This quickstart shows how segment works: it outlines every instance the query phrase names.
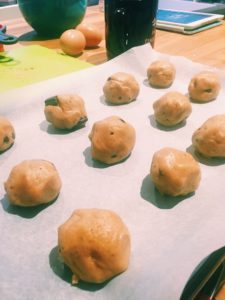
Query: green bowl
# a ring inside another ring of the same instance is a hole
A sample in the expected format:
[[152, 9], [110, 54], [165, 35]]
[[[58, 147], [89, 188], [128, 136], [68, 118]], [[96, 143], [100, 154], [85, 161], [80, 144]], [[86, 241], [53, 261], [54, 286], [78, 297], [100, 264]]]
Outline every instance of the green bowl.
[[22, 14], [29, 25], [39, 34], [44, 37], [59, 37], [65, 30], [73, 28], [77, 26], [82, 20], [84, 16], [86, 10], [87, 4], [87, 0], [18, 0], [19, 7]]

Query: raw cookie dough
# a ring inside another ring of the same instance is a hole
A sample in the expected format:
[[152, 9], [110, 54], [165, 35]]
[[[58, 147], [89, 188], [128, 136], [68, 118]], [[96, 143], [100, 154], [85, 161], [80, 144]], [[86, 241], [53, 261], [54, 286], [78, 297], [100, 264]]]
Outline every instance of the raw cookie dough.
[[97, 122], [93, 125], [91, 133], [89, 134], [89, 138], [91, 141], [91, 148], [92, 158], [99, 161], [103, 162], [107, 164], [113, 164], [119, 162], [128, 157], [132, 150], [135, 144], [135, 139], [136, 137], [135, 130], [132, 125], [129, 124], [119, 117], [115, 116], [112, 116]]
[[196, 130], [193, 134], [192, 139], [192, 143], [195, 150], [201, 154], [206, 157], [225, 157], [225, 114], [221, 114], [223, 115], [218, 115], [211, 117], [205, 122], [203, 123], [201, 127]]
[[15, 138], [15, 132], [13, 126], [9, 120], [7, 118], [0, 116], [0, 153], [6, 150], [12, 146], [14, 142]]
[[35, 206], [41, 204], [47, 203], [53, 201], [58, 195], [60, 191], [61, 185], [61, 180], [57, 171], [55, 167], [52, 163], [45, 160], [25, 160], [14, 167], [11, 171], [7, 180], [4, 185], [8, 200], [12, 204], [20, 206]]
[[130, 74], [123, 72], [119, 72], [110, 76], [107, 80], [103, 87], [103, 92], [107, 102], [115, 104], [122, 104], [129, 103], [135, 100], [137, 97], [139, 93], [139, 85], [134, 76]]
[[72, 283], [76, 284], [80, 279], [84, 281], [95, 283], [101, 283], [126, 270], [128, 267], [130, 255], [130, 235], [126, 226], [118, 215], [112, 211], [101, 209], [79, 209], [74, 211], [71, 217], [63, 224], [58, 228], [58, 240], [59, 252], [64, 262], [73, 272]]
[[201, 177], [201, 173], [199, 165], [197, 161], [193, 158], [191, 154], [172, 148], [163, 148], [154, 154], [151, 165], [150, 174], [153, 182], [160, 193], [172, 196], [186, 195], [190, 193], [195, 191], [198, 187], [200, 182]]
[[72, 129], [76, 127], [82, 127], [86, 123], [87, 119], [87, 114], [85, 109], [85, 105], [83, 99], [79, 96], [75, 94], [74, 95], [68, 94], [60, 95], [50, 98], [45, 101], [45, 107], [44, 111], [46, 119], [49, 122], [56, 128], [61, 129]]
[[173, 64], [167, 61], [159, 60], [157, 60], [150, 64], [150, 65], [147, 70], [147, 75], [149, 84], [154, 87], [165, 88], [170, 86], [173, 82], [175, 77], [176, 71], [176, 70]]
[[219, 93], [221, 87], [219, 78], [215, 73], [211, 72], [208, 72], [204, 71], [206, 72], [201, 72], [195, 75], [191, 80], [188, 87], [189, 94], [191, 99], [196, 102], [207, 102], [211, 101], [217, 97]]
[[215, 297], [215, 300], [224, 300], [225, 298], [225, 284], [223, 281], [222, 288], [221, 286]]
[[158, 100], [153, 103], [154, 115], [157, 122], [165, 126], [173, 126], [183, 121], [190, 115], [192, 111], [192, 107], [188, 97], [187, 97], [181, 93], [176, 91], [171, 91], [162, 96]]

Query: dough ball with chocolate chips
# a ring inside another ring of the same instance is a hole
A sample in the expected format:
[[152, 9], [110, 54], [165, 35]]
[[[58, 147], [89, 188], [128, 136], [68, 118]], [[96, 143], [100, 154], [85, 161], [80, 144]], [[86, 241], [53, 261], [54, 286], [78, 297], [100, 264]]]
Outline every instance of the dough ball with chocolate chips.
[[132, 150], [135, 144], [135, 140], [136, 136], [134, 127], [119, 117], [115, 116], [112, 116], [97, 122], [93, 125], [91, 133], [89, 135], [91, 142], [91, 148], [92, 158], [107, 164], [113, 164], [121, 161], [128, 157]]
[[87, 120], [87, 114], [85, 109], [85, 105], [83, 99], [79, 96], [75, 94], [74, 95], [70, 94], [66, 94], [64, 95], [59, 95], [45, 100], [45, 107], [44, 111], [46, 119], [49, 122], [56, 128], [61, 129], [68, 129], [68, 130], [84, 126]]
[[55, 200], [59, 193], [61, 188], [61, 180], [57, 171], [55, 167], [51, 162], [44, 160], [25, 160], [12, 168], [8, 178], [4, 185], [8, 200], [12, 204], [25, 207], [34, 206], [51, 202], [51, 201]]
[[213, 100], [218, 96], [221, 86], [219, 77], [214, 73], [205, 71], [206, 72], [201, 72], [195, 75], [191, 80], [188, 87], [189, 94], [191, 99], [195, 102], [208, 102]]
[[212, 117], [210, 117], [207, 121], [203, 123], [201, 127], [196, 130], [193, 134], [192, 139], [192, 143], [195, 150], [201, 154], [206, 157], [225, 157], [225, 114], [221, 114], [223, 115], [216, 115]]
[[150, 175], [154, 184], [161, 194], [173, 196], [177, 196], [186, 195], [190, 193], [195, 191], [198, 187], [200, 182], [201, 177], [201, 173], [199, 165], [197, 161], [193, 158], [191, 154], [172, 148], [163, 148], [154, 154], [153, 157], [150, 170]]
[[183, 121], [191, 114], [192, 110], [191, 104], [188, 97], [187, 97], [181, 93], [176, 91], [171, 91], [162, 96], [158, 100], [153, 103], [154, 115], [157, 122], [165, 126], [173, 126]]
[[8, 149], [14, 144], [15, 136], [15, 131], [12, 124], [11, 123], [7, 118], [0, 116], [0, 153]]
[[176, 72], [176, 70], [173, 64], [168, 61], [159, 60], [155, 60], [157, 61], [152, 62], [148, 68], [147, 71], [147, 76], [149, 84], [154, 87], [162, 88], [166, 88], [170, 86], [173, 82], [175, 78]]
[[107, 102], [115, 104], [122, 104], [129, 103], [135, 100], [137, 97], [139, 93], [139, 85], [134, 76], [130, 74], [123, 72], [119, 72], [110, 76], [103, 87], [103, 92]]
[[80, 280], [93, 283], [101, 283], [125, 271], [128, 267], [130, 255], [130, 235], [126, 226], [118, 215], [112, 211], [101, 209], [79, 209], [74, 211], [71, 217], [63, 224], [58, 228], [58, 243], [60, 255], [64, 262], [73, 272], [72, 283], [75, 284]]

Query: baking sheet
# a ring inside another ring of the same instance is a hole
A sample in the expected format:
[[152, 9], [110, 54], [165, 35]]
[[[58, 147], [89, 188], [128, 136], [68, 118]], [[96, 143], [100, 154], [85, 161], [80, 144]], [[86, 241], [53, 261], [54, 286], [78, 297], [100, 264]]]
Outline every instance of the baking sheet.
[[[112, 300], [125, 299], [133, 300], [146, 299], [157, 300], [161, 299], [178, 300], [185, 284], [193, 270], [204, 257], [225, 244], [224, 234], [225, 230], [224, 214], [225, 210], [224, 160], [200, 160], [202, 177], [199, 189], [187, 198], [173, 198], [160, 196], [154, 188], [149, 176], [149, 171], [153, 153], [163, 147], [174, 147], [178, 149], [191, 151], [191, 135], [209, 117], [216, 114], [225, 113], [224, 88], [220, 93], [215, 101], [205, 104], [193, 104], [193, 111], [186, 123], [171, 130], [165, 130], [157, 126], [153, 117], [152, 102], [169, 90], [176, 90], [186, 93], [190, 77], [200, 70], [208, 70], [209, 67], [194, 63], [184, 58], [168, 56], [156, 52], [146, 45], [131, 50], [111, 61], [99, 66], [46, 81], [23, 88], [0, 94], [0, 112], [11, 120], [16, 130], [16, 143], [11, 149], [0, 155], [0, 263], [0, 289], [1, 299], [7, 300], [42, 299]], [[81, 284], [77, 286], [70, 286], [67, 272], [63, 272], [63, 265], [57, 260], [57, 228], [70, 216], [74, 209], [93, 207], [112, 209], [120, 215], [130, 230], [132, 241], [132, 252], [130, 265], [127, 271], [103, 285]], [[51, 160], [59, 171], [63, 184], [61, 192], [57, 200], [49, 206], [36, 209], [17, 208], [9, 206], [4, 192], [3, 183], [7, 178], [12, 167], [23, 160], [36, 158]], [[137, 137], [136, 144], [131, 156], [122, 163], [107, 167], [92, 161], [90, 154], [90, 144], [88, 135], [94, 122], [111, 115], [118, 115], [135, 126]], [[57, 94], [66, 92], [79, 94], [84, 98], [89, 119], [85, 128], [64, 135], [51, 127], [44, 119], [44, 99]], [[139, 83], [141, 90], [137, 100], [127, 105], [115, 106], [107, 105], [102, 94], [102, 87], [108, 77], [116, 71], [124, 71], [134, 74]], [[169, 89], [156, 89], [149, 87], [146, 81], [146, 68], [154, 59], [165, 59], [174, 63], [177, 71], [175, 82]], [[224, 87], [225, 75], [221, 70], [213, 69], [221, 78]]]

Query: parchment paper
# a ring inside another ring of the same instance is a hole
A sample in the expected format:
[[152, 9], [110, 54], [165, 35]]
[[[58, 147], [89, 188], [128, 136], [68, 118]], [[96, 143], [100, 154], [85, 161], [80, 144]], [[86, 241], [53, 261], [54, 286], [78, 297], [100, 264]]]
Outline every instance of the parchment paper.
[[[32, 300], [47, 299], [62, 300], [66, 299], [87, 300], [91, 299], [128, 300], [178, 300], [185, 284], [198, 263], [213, 251], [225, 245], [225, 209], [224, 160], [204, 160], [199, 158], [202, 174], [200, 187], [195, 193], [185, 198], [173, 198], [160, 196], [150, 179], [149, 170], [153, 153], [163, 147], [169, 146], [192, 152], [191, 137], [194, 131], [209, 117], [216, 114], [225, 113], [225, 97], [223, 88], [216, 100], [206, 104], [193, 104], [193, 111], [186, 123], [171, 130], [164, 130], [156, 125], [153, 116], [152, 102], [169, 90], [177, 90], [186, 94], [190, 79], [197, 71], [210, 69], [209, 67], [197, 64], [183, 58], [163, 55], [152, 50], [148, 44], [133, 49], [111, 61], [87, 70], [74, 73], [5, 93], [0, 94], [0, 114], [8, 117], [14, 125], [16, 132], [16, 141], [11, 149], [0, 155], [0, 242], [0, 298], [6, 300]], [[57, 229], [72, 213], [74, 209], [93, 207], [111, 209], [118, 213], [129, 228], [132, 240], [132, 252], [130, 264], [127, 271], [103, 285], [80, 284], [79, 286], [71, 286], [67, 272], [57, 258]], [[7, 178], [12, 167], [23, 160], [35, 158], [46, 159], [54, 163], [60, 174], [63, 184], [61, 192], [57, 200], [49, 206], [35, 209], [21, 209], [10, 206], [6, 198], [3, 183]], [[90, 154], [90, 143], [88, 135], [94, 122], [111, 115], [118, 115], [135, 127], [137, 136], [136, 145], [130, 157], [122, 163], [106, 167], [92, 161]], [[84, 98], [89, 119], [86, 127], [64, 135], [50, 126], [44, 119], [44, 101], [47, 97], [66, 92], [77, 93]], [[116, 71], [124, 71], [134, 74], [139, 83], [141, 90], [137, 100], [131, 104], [118, 106], [107, 105], [102, 94], [102, 87], [108, 77]], [[175, 64], [177, 72], [175, 81], [169, 89], [156, 89], [149, 87], [146, 81], [146, 70], [149, 64], [157, 58], [169, 60]], [[224, 71], [213, 69], [220, 76], [224, 87], [225, 76]]]

